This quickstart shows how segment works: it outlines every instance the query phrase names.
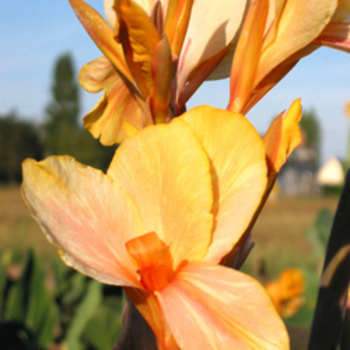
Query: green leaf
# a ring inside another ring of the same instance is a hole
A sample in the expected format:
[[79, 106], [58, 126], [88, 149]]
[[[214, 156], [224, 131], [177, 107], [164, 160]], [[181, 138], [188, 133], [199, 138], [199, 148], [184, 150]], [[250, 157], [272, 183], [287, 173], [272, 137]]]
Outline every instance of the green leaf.
[[96, 311], [88, 323], [82, 335], [82, 340], [87, 347], [92, 347], [97, 350], [112, 349], [116, 342], [122, 326], [122, 311], [124, 304], [124, 298], [114, 296], [105, 298], [102, 304]]
[[87, 293], [85, 297], [79, 306], [69, 327], [67, 333], [66, 341], [69, 349], [76, 350], [83, 349], [81, 341], [81, 336], [87, 324], [99, 306], [101, 302], [102, 298], [102, 285], [95, 281], [90, 281], [88, 284], [88, 288]]
[[54, 328], [58, 322], [58, 310], [52, 294], [48, 290], [46, 286], [46, 273], [32, 250], [28, 250], [27, 256], [23, 272], [21, 277], [11, 288], [6, 307], [5, 316], [7, 320], [17, 320], [23, 322], [36, 336], [40, 345], [45, 347], [53, 342], [54, 334]]

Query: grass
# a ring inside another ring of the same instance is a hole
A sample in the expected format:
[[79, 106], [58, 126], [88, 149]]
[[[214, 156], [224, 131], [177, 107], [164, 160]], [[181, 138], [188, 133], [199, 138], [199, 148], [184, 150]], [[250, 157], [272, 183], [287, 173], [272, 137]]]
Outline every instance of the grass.
[[307, 228], [313, 225], [314, 221], [319, 210], [327, 208], [335, 213], [338, 199], [335, 197], [327, 197], [323, 198], [284, 198], [276, 202], [268, 203], [263, 210], [253, 230], [253, 239], [256, 244], [247, 261], [246, 266], [253, 275], [257, 276], [262, 264], [268, 275], [274, 278], [278, 276], [281, 271], [288, 267], [302, 267], [315, 268], [320, 264], [315, 259], [313, 247], [305, 233]]
[[18, 258], [23, 257], [25, 251], [30, 247], [34, 247], [36, 251], [37, 251], [46, 258], [56, 254], [56, 249], [50, 244], [49, 244], [36, 221], [31, 218], [29, 211], [21, 197], [19, 186], [12, 186], [10, 187], [0, 187], [0, 252], [10, 249], [14, 251]]

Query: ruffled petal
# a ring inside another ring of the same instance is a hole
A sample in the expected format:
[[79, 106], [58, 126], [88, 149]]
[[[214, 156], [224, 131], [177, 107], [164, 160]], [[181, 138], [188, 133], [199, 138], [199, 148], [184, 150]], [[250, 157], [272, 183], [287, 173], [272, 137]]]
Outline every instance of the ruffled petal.
[[201, 260], [206, 253], [210, 242], [213, 220], [211, 210], [213, 201], [209, 160], [202, 146], [187, 124], [174, 121], [170, 124], [151, 126], [139, 132], [134, 136], [126, 140], [117, 151], [108, 171], [108, 175], [120, 183], [123, 188], [128, 192], [139, 211], [146, 233], [154, 231], [164, 243], [169, 246], [174, 264], [174, 269], [185, 260]]
[[102, 144], [107, 146], [122, 142], [126, 137], [124, 128], [123, 127], [125, 122], [129, 123], [137, 129], [143, 128], [143, 112], [136, 100], [106, 57], [101, 57], [83, 66], [79, 75], [79, 82], [85, 90], [95, 93], [104, 90], [104, 93], [98, 103], [91, 112], [84, 117], [84, 127], [96, 138], [100, 138]]
[[264, 288], [252, 278], [233, 269], [201, 263], [192, 263], [183, 268], [178, 274], [173, 282], [156, 294], [168, 323], [176, 341], [182, 350], [191, 350], [195, 349], [210, 350], [214, 349], [219, 350], [236, 349], [249, 350], [289, 350], [289, 342], [287, 332], [272, 303]]
[[210, 248], [206, 257], [206, 261], [219, 262], [222, 257], [231, 250], [233, 246], [241, 237], [248, 225], [260, 201], [266, 187], [267, 177], [264, 146], [260, 137], [255, 129], [244, 116], [207, 106], [202, 106], [193, 109], [184, 114], [183, 118], [190, 126], [199, 139], [211, 160], [214, 195], [213, 213], [216, 217], [216, 224]]
[[26, 202], [30, 208], [33, 217], [37, 220], [50, 242], [59, 247], [63, 254], [63, 259], [68, 265], [89, 276], [101, 282], [108, 284], [139, 287], [136, 270], [125, 248], [125, 243], [129, 240], [144, 233], [140, 218], [134, 205], [124, 190], [117, 185], [108, 177], [98, 170], [84, 166], [67, 156], [60, 157], [50, 157], [40, 163], [28, 158], [23, 164], [23, 179], [22, 192]]

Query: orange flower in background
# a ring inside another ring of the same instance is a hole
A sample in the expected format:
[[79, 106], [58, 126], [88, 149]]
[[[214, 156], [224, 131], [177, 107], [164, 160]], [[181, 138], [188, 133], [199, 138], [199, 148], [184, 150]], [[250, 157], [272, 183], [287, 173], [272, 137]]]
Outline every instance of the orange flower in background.
[[23, 165], [24, 179], [22, 190], [25, 200], [50, 241], [61, 249], [64, 261], [70, 266], [104, 283], [123, 286], [127, 294], [148, 323], [156, 336], [159, 349], [239, 349], [243, 348], [288, 350], [288, 337], [283, 324], [277, 315], [267, 294], [255, 280], [237, 271], [217, 264], [232, 248], [247, 228], [267, 186], [265, 151], [261, 138], [244, 116], [204, 106], [192, 110], [168, 124], [149, 127], [128, 138], [118, 149], [106, 174], [78, 163], [69, 156], [51, 157], [41, 162], [26, 160]]
[[279, 279], [275, 281], [269, 282], [266, 286], [267, 291], [271, 298], [275, 306], [278, 313], [284, 318], [290, 317], [296, 313], [304, 303], [304, 299], [303, 297], [305, 289], [305, 278], [301, 270], [297, 269], [286, 269], [280, 274]]
[[84, 66], [80, 73], [79, 82], [85, 90], [95, 93], [103, 90], [104, 94], [97, 105], [84, 119], [85, 126], [95, 138], [100, 137], [102, 144], [109, 145], [123, 141], [125, 137], [123, 126], [125, 120], [138, 129], [151, 124], [170, 121], [173, 117], [182, 113], [189, 98], [215, 68], [226, 54], [241, 24], [247, 1], [235, 0], [222, 0], [218, 3], [212, 0], [165, 0], [161, 1], [151, 0], [147, 1], [135, 0], [104, 0], [105, 13], [113, 28], [92, 8], [82, 0], [69, 0], [77, 16], [104, 56]]
[[310, 1], [294, 0], [254, 0], [252, 2], [241, 33], [234, 56], [231, 72], [230, 100], [227, 108], [235, 112], [246, 113], [297, 64], [300, 59], [306, 56], [322, 45], [350, 52], [350, 33], [349, 26], [350, 0], [314, 0]]

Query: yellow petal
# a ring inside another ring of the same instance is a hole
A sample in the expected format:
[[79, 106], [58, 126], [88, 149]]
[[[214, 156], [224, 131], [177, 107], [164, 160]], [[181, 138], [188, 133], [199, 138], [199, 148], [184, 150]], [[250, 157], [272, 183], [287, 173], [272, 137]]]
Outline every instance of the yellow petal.
[[169, 246], [174, 263], [174, 271], [183, 260], [201, 260], [206, 253], [211, 237], [213, 218], [211, 213], [212, 203], [212, 192], [209, 160], [201, 145], [189, 127], [184, 123], [174, 121], [169, 125], [162, 124], [151, 126], [138, 132], [135, 136], [129, 138], [119, 147], [108, 171], [108, 175], [120, 183], [131, 197], [139, 211], [146, 233], [154, 231], [164, 243]]
[[133, 83], [133, 79], [126, 64], [122, 46], [116, 42], [113, 36], [113, 31], [104, 19], [95, 10], [82, 0], [69, 0], [72, 7], [75, 13], [88, 33], [105, 56], [110, 60], [113, 65], [120, 73], [123, 76], [131, 83]]
[[211, 160], [214, 195], [214, 201], [213, 212], [216, 216], [216, 224], [211, 246], [206, 257], [207, 261], [219, 262], [221, 258], [229, 252], [245, 231], [260, 201], [266, 186], [267, 176], [264, 147], [258, 133], [244, 116], [226, 111], [217, 109], [207, 106], [202, 106], [193, 109], [184, 114], [182, 119], [189, 124], [199, 139]]
[[296, 99], [293, 103], [285, 115], [281, 114], [275, 119], [266, 133], [263, 139], [265, 147], [269, 173], [278, 173], [290, 154], [301, 142], [301, 131], [298, 123], [301, 119], [302, 115], [302, 107], [300, 103], [300, 99]]
[[348, 0], [338, 0], [339, 4], [337, 9], [334, 14], [331, 20], [331, 22], [337, 23], [342, 22], [346, 23], [350, 23], [350, 1]]
[[182, 350], [200, 349], [205, 350], [249, 349], [272, 350], [289, 350], [289, 341], [285, 327], [275, 310], [271, 300], [262, 286], [252, 278], [233, 269], [201, 263], [191, 263], [185, 267], [176, 275], [175, 280], [162, 290], [156, 294], [167, 321], [176, 341]]
[[22, 193], [34, 217], [40, 225], [50, 242], [59, 247], [64, 254], [63, 259], [68, 265], [89, 276], [101, 282], [116, 285], [123, 285], [140, 286], [134, 266], [131, 261], [125, 247], [125, 243], [132, 238], [143, 234], [143, 228], [137, 211], [127, 193], [100, 171], [79, 164], [73, 158], [66, 156], [60, 157], [50, 157], [41, 162], [28, 159], [23, 162], [23, 178]]
[[263, 52], [260, 59], [258, 71], [255, 82], [255, 86], [275, 68], [289, 57], [305, 47], [318, 37], [329, 22], [333, 15], [338, 5], [338, 0], [311, 0], [307, 1], [293, 0], [288, 0], [285, 4], [278, 21], [278, 27], [276, 30], [275, 40], [270, 44], [269, 40], [265, 41], [268, 46], [264, 46]]
[[127, 122], [137, 129], [143, 128], [143, 112], [133, 95], [110, 63], [104, 56], [85, 65], [81, 70], [79, 76], [80, 83], [85, 90], [95, 93], [103, 90], [105, 91], [95, 108], [84, 117], [84, 127], [96, 138], [100, 138], [101, 143], [106, 146], [122, 142], [126, 137], [123, 125]]

